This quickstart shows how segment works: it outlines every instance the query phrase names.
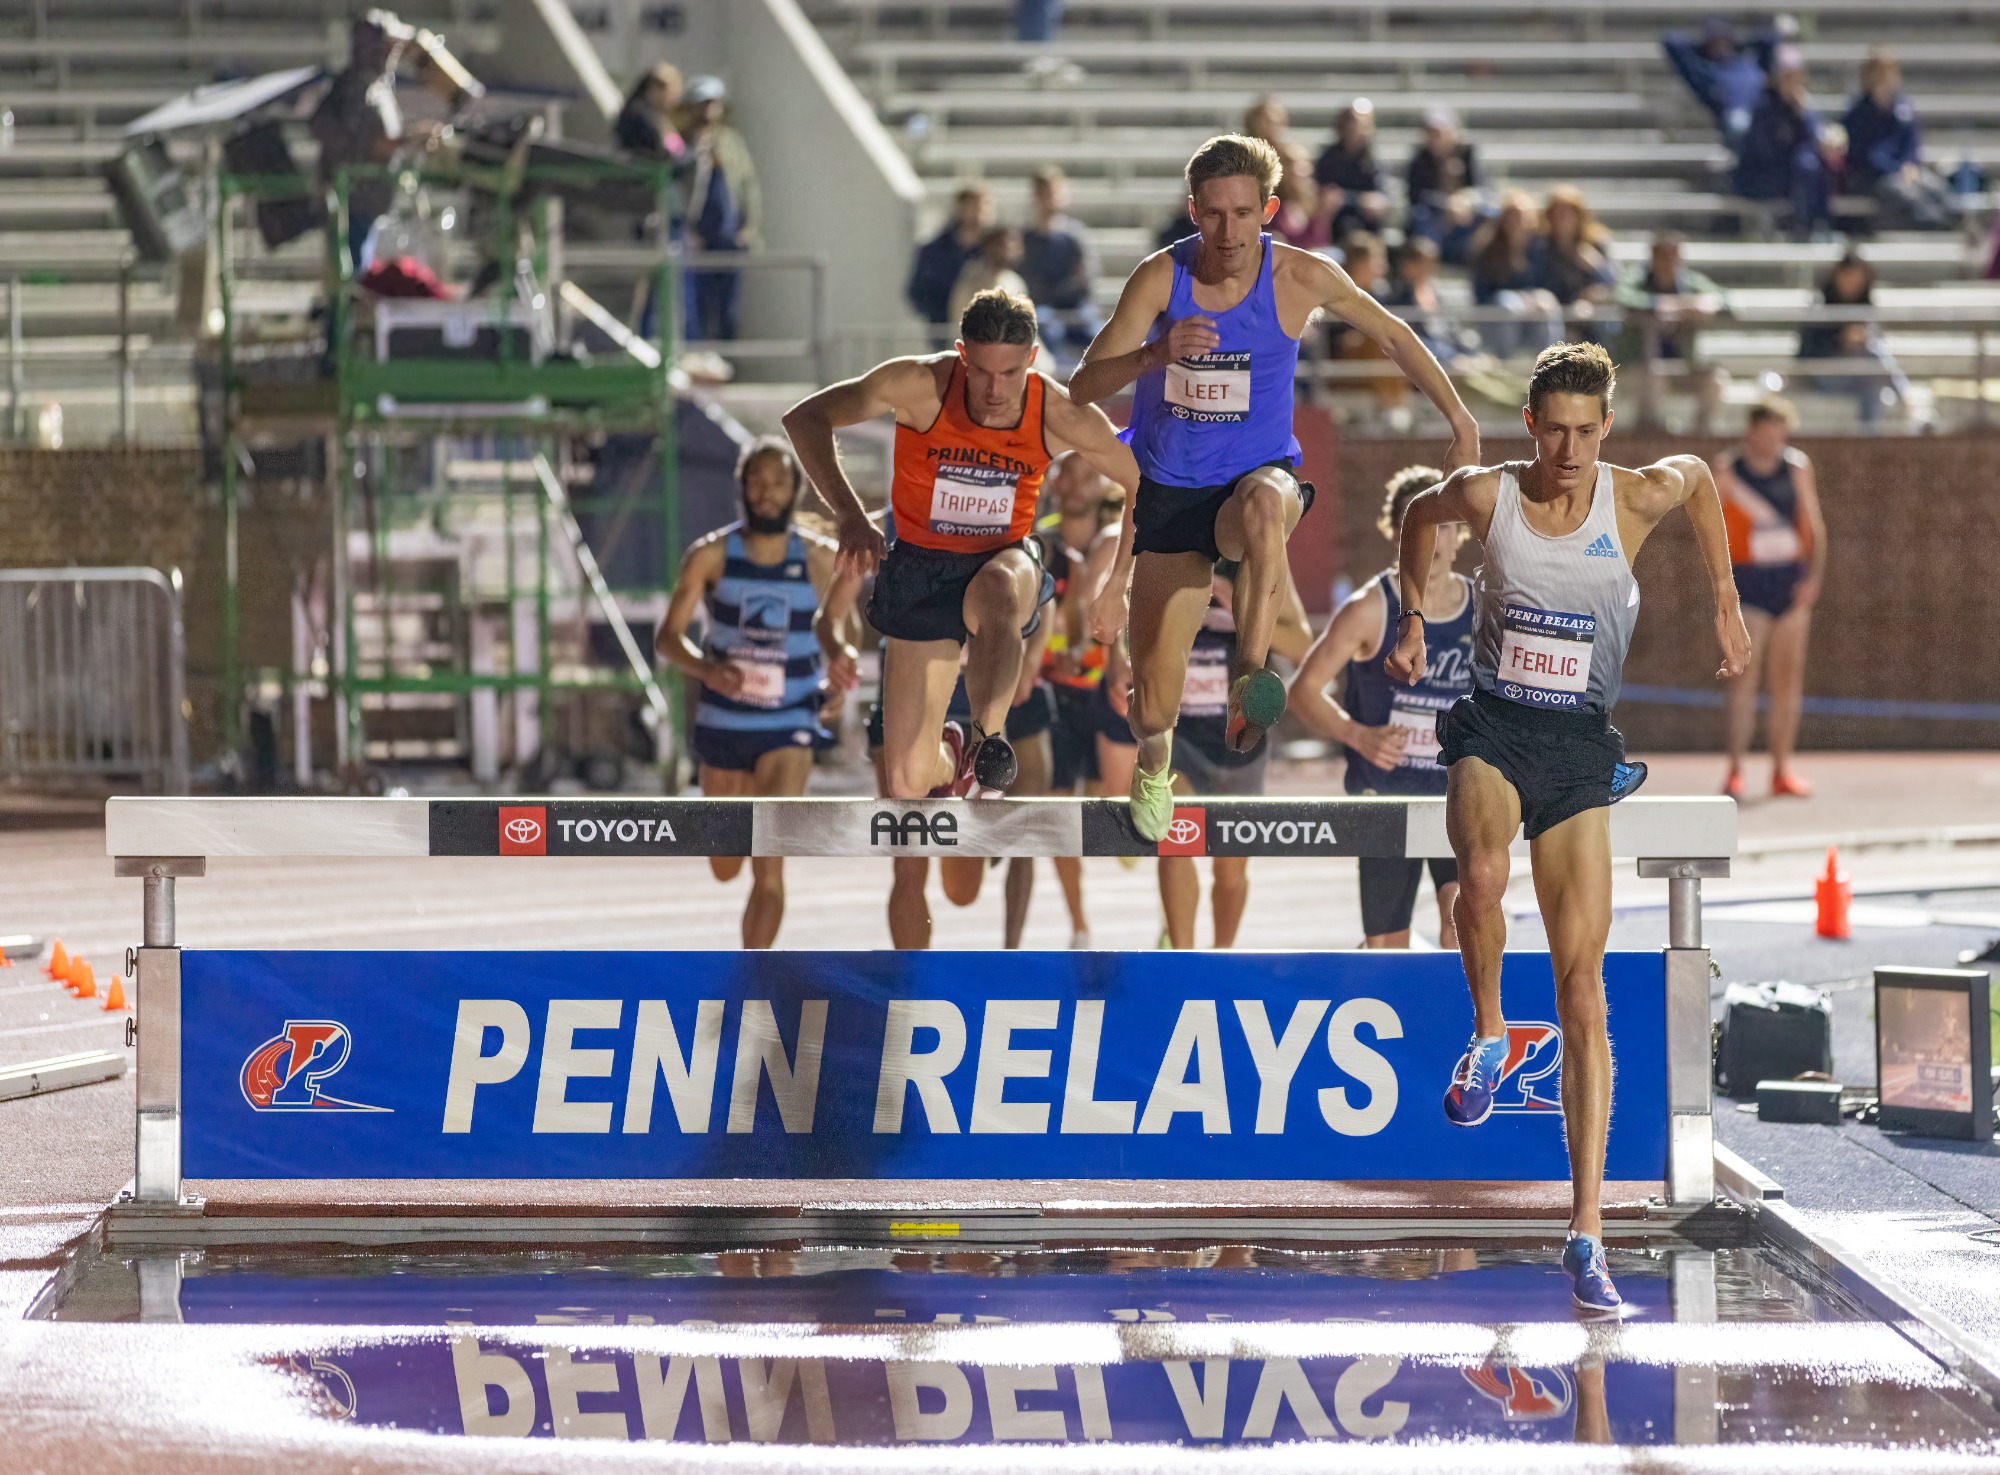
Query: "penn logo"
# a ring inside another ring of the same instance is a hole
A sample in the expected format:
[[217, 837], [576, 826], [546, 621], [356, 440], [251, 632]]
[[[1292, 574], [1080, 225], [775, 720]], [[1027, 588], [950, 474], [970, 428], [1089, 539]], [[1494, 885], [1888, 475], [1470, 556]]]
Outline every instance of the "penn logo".
[[931, 816], [920, 810], [913, 810], [900, 814], [886, 810], [875, 812], [871, 819], [870, 832], [870, 846], [888, 845], [893, 847], [924, 846], [951, 848], [957, 845], [957, 817], [948, 811]]

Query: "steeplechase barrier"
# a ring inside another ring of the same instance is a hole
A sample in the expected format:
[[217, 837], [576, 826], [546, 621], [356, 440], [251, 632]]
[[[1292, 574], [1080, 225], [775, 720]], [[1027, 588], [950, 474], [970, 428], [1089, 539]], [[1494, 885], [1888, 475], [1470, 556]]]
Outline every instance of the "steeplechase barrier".
[[[1153, 1212], [1392, 1216], [1426, 1208], [1500, 1221], [1568, 1181], [1558, 1099], [1562, 1045], [1547, 954], [1510, 952], [1503, 968], [1512, 1045], [1495, 1116], [1475, 1132], [1449, 1126], [1436, 1103], [1466, 1035], [1463, 981], [1456, 955], [1329, 950], [1237, 953], [272, 951], [181, 948], [174, 888], [216, 859], [489, 857], [514, 863], [570, 857], [1228, 855], [1271, 857], [1448, 857], [1442, 799], [1263, 798], [1184, 804], [1159, 845], [1138, 838], [1121, 802], [654, 799], [120, 798], [107, 802], [106, 852], [144, 887], [143, 945], [136, 949], [137, 1175], [113, 1222], [127, 1239], [197, 1234], [205, 1203], [187, 1185], [306, 1211], [337, 1202], [357, 1234], [371, 1204], [434, 1207], [380, 1234], [404, 1239], [477, 1237], [481, 1216], [615, 1203], [626, 1218], [573, 1218], [572, 1238], [644, 1237], [663, 1214], [842, 1206], [892, 1214]], [[1637, 1217], [1667, 1221], [1713, 1202], [1715, 1177], [1709, 1072], [1710, 966], [1701, 936], [1700, 881], [1729, 874], [1736, 808], [1728, 799], [1636, 798], [1611, 810], [1612, 851], [1670, 885], [1666, 948], [1607, 955], [1604, 975], [1618, 1071], [1606, 1180]]]

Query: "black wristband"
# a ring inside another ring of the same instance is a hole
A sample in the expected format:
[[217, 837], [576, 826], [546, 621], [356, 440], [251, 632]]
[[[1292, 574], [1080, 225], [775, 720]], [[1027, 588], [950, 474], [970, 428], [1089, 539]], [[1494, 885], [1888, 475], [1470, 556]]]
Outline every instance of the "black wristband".
[[1404, 620], [1414, 617], [1427, 624], [1427, 619], [1419, 609], [1406, 609], [1400, 614], [1398, 623], [1399, 628]]

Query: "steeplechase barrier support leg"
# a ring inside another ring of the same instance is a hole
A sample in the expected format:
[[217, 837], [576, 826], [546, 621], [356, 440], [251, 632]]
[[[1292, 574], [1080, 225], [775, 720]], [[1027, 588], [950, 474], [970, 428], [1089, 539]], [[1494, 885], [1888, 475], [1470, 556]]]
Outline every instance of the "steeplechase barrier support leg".
[[120, 857], [115, 861], [115, 875], [143, 880], [143, 942], [136, 952], [135, 1040], [137, 1049], [134, 1201], [144, 1205], [181, 1205], [181, 953], [176, 941], [175, 880], [206, 875], [205, 857]]

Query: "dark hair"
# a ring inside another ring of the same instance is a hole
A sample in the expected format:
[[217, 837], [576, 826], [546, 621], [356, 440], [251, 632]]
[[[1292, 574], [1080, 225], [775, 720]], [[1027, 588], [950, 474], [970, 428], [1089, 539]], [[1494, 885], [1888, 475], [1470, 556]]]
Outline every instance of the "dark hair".
[[[1825, 302], [1832, 305], [1863, 305], [1872, 303], [1872, 291], [1875, 281], [1875, 274], [1871, 265], [1856, 249], [1850, 247], [1827, 271], [1821, 282], [1822, 297]], [[1836, 283], [1840, 273], [1850, 268], [1860, 269], [1864, 278], [1861, 295], [1851, 300], [1836, 297]]]
[[1037, 320], [1034, 305], [1027, 297], [997, 287], [980, 291], [968, 303], [959, 323], [959, 338], [965, 343], [1031, 345], [1037, 342]]
[[806, 479], [804, 470], [790, 442], [779, 435], [759, 435], [743, 447], [736, 462], [734, 478], [739, 495], [746, 489], [748, 476], [755, 463], [766, 458], [777, 458], [789, 464], [792, 474], [794, 497], [803, 491]]
[[1270, 199], [1282, 172], [1282, 161], [1276, 149], [1263, 139], [1234, 134], [1225, 134], [1209, 138], [1191, 157], [1183, 172], [1188, 193], [1193, 198], [1201, 184], [1217, 179], [1238, 176], [1248, 177], [1257, 182], [1261, 199]]
[[1615, 366], [1606, 350], [1595, 342], [1553, 344], [1537, 356], [1529, 381], [1528, 402], [1531, 413], [1538, 413], [1547, 395], [1560, 393], [1597, 396], [1606, 415], [1610, 412], [1615, 383]]
[[671, 64], [663, 62], [649, 68], [640, 74], [626, 95], [625, 101], [628, 106], [636, 104], [643, 99], [649, 87], [656, 81], [670, 83], [677, 92], [684, 92], [684, 84], [680, 71]]
[[1399, 537], [1401, 524], [1410, 503], [1419, 495], [1442, 483], [1446, 474], [1437, 468], [1425, 465], [1411, 465], [1403, 468], [1392, 475], [1385, 485], [1385, 498], [1376, 525], [1384, 537], [1392, 541]]

